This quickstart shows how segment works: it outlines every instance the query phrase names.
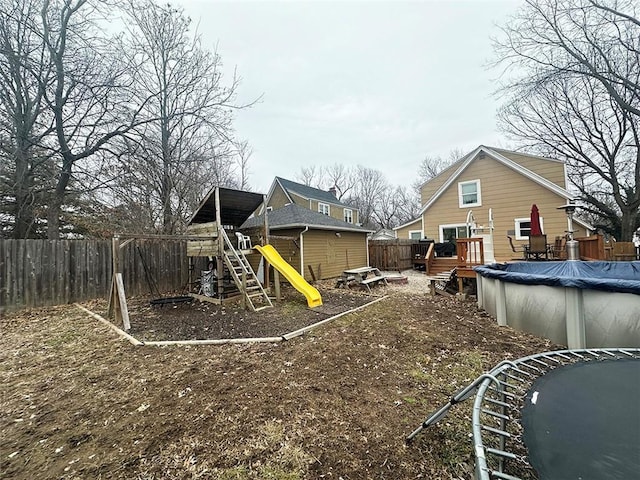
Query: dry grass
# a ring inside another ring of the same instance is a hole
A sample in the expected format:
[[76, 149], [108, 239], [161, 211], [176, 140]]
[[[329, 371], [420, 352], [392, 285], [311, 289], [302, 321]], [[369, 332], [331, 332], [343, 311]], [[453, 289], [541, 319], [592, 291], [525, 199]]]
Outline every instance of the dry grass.
[[398, 289], [387, 299], [324, 326], [304, 336], [278, 344], [178, 347], [136, 347], [116, 337], [114, 333], [73, 306], [30, 311], [1, 318], [0, 357], [0, 478], [236, 479], [405, 479], [414, 478], [447, 479], [470, 478], [472, 458], [468, 406], [461, 405], [436, 426], [423, 433], [408, 447], [403, 438], [480, 372], [507, 358], [514, 358], [552, 348], [547, 341], [500, 327], [470, 303], [405, 293]]

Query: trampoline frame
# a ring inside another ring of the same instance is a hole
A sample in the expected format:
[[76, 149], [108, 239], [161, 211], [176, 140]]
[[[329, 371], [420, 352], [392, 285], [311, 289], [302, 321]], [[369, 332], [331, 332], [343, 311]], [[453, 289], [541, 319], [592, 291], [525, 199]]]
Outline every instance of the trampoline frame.
[[522, 477], [505, 473], [505, 467], [512, 462], [518, 462], [535, 477], [527, 458], [526, 448], [522, 442], [522, 426], [520, 422], [520, 414], [526, 394], [535, 380], [555, 368], [574, 363], [583, 362], [632, 358], [640, 359], [640, 348], [607, 348], [605, 349], [576, 349], [552, 351], [531, 355], [511, 361], [503, 361], [455, 394], [448, 403], [429, 417], [406, 438], [407, 442], [411, 442], [419, 432], [442, 419], [453, 405], [468, 399], [475, 394], [472, 416], [472, 433], [475, 462], [475, 480], [522, 480]]

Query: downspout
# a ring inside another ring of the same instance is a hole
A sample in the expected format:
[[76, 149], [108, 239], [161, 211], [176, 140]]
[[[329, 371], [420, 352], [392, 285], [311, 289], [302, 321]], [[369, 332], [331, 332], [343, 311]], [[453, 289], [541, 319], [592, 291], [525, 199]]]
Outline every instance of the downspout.
[[300, 273], [303, 278], [304, 278], [304, 247], [303, 234], [307, 232], [309, 230], [309, 226], [306, 226], [304, 230], [300, 233]]

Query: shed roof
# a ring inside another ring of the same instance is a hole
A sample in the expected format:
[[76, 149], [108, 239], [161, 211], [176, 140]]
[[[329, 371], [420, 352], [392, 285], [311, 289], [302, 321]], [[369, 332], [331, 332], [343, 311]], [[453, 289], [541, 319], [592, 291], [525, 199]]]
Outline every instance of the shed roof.
[[[310, 227], [308, 228], [340, 231], [352, 231], [362, 233], [370, 233], [372, 231], [314, 211], [308, 209], [294, 204], [289, 204], [287, 206], [267, 212], [267, 216], [268, 224], [270, 229], [303, 228]], [[250, 218], [239, 228], [249, 228], [263, 225], [263, 215]]]
[[337, 198], [333, 193], [309, 186], [276, 176], [274, 181], [280, 184], [287, 194], [294, 193], [306, 199], [310, 199], [349, 207], [339, 200]]
[[216, 198], [215, 191], [219, 188], [219, 194], [221, 221], [223, 225], [232, 225], [238, 228], [263, 202], [264, 198], [263, 194], [220, 187], [213, 187], [207, 194], [194, 213], [188, 223], [195, 224], [216, 221]]

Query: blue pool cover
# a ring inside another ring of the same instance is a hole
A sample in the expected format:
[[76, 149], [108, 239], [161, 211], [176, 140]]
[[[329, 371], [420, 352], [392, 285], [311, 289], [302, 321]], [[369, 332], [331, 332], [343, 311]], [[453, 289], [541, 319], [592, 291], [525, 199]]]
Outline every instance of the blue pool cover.
[[477, 273], [484, 277], [498, 279], [507, 282], [524, 284], [572, 287], [583, 289], [601, 290], [615, 292], [631, 293], [640, 295], [640, 261], [628, 262], [596, 262], [574, 261], [564, 261], [560, 262], [522, 262], [502, 264], [493, 264], [473, 268]]
[[583, 362], [559, 367], [537, 379], [528, 391], [522, 411], [523, 440], [529, 452], [529, 461], [536, 471], [540, 480], [577, 479], [584, 480], [628, 480], [640, 478], [640, 359], [628, 359]]

